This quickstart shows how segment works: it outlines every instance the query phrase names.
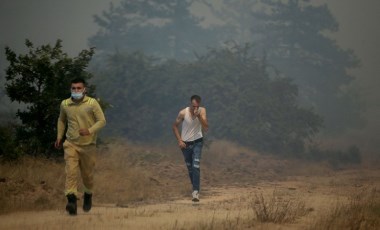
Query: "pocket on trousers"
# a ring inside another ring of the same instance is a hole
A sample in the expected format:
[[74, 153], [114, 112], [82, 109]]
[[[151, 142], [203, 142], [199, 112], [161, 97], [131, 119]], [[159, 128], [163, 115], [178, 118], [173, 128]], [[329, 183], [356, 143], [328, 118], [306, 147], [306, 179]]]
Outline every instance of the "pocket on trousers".
[[65, 148], [66, 148], [68, 143], [66, 142], [68, 141], [64, 141], [62, 147]]

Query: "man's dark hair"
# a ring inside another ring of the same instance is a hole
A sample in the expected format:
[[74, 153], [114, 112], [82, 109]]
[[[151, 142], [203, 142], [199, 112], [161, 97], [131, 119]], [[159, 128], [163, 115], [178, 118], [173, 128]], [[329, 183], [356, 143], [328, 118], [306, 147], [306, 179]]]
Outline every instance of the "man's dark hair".
[[86, 83], [84, 79], [82, 78], [73, 78], [75, 79], [71, 80], [71, 84], [76, 83], [83, 83], [83, 85], [86, 85]]
[[189, 101], [193, 101], [194, 100], [198, 103], [202, 102], [201, 101], [201, 97], [197, 95], [193, 95], [192, 97], [191, 95], [191, 100]]

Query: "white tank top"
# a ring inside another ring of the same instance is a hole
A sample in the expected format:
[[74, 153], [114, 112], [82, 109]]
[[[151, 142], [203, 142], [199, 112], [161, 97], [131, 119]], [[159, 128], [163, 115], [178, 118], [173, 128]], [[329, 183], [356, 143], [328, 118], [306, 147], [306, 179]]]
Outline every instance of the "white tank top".
[[181, 137], [183, 141], [193, 141], [203, 137], [202, 132], [202, 128], [201, 123], [197, 117], [194, 119], [192, 118], [189, 107], [188, 106], [185, 110], [185, 115], [184, 119], [182, 123]]

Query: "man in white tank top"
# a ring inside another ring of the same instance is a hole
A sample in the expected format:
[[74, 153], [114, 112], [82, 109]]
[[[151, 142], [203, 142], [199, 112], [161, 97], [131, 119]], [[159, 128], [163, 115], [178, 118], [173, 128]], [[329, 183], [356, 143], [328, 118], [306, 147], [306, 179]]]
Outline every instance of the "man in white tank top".
[[[206, 110], [204, 107], [200, 107], [201, 99], [198, 95], [193, 95], [190, 100], [191, 102], [190, 106], [180, 111], [173, 125], [173, 131], [178, 141], [178, 144], [181, 149], [183, 153], [185, 162], [188, 170], [189, 175], [193, 190], [192, 195], [192, 201], [197, 202], [199, 201], [200, 183], [200, 163], [201, 155], [203, 144], [203, 132], [207, 132], [208, 128], [208, 124], [206, 114]], [[180, 133], [178, 127], [182, 122], [181, 135]]]

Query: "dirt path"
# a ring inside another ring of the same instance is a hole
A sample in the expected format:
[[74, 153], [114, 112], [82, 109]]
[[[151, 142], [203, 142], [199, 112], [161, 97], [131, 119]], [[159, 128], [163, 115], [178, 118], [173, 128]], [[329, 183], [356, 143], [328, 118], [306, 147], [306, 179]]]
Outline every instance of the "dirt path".
[[202, 198], [200, 204], [194, 204], [189, 200], [177, 200], [164, 203], [139, 205], [134, 205], [130, 207], [118, 207], [112, 204], [95, 204], [91, 212], [85, 213], [80, 209], [78, 209], [78, 215], [74, 217], [67, 215], [64, 210], [33, 212], [23, 212], [0, 216], [0, 229], [172, 229], [178, 227], [184, 227], [194, 219], [207, 221], [215, 210], [216, 206], [220, 206], [222, 203], [235, 198], [237, 194], [244, 194], [249, 193], [251, 189], [232, 188], [226, 189], [217, 188], [209, 191]]
[[[328, 187], [313, 187], [313, 183], [294, 180], [285, 182], [273, 183], [264, 183], [253, 186], [213, 188], [207, 190], [202, 193], [200, 204], [194, 204], [189, 200], [178, 200], [161, 203], [151, 204], [131, 205], [122, 207], [111, 204], [95, 204], [91, 212], [85, 213], [79, 208], [77, 216], [68, 216], [64, 210], [33, 212], [21, 212], [0, 216], [0, 229], [218, 229], [219, 225], [226, 229], [254, 226], [264, 229], [302, 229], [312, 221], [313, 217], [333, 204], [341, 195], [335, 190]], [[294, 223], [285, 225], [265, 224], [256, 225], [254, 211], [251, 206], [256, 202], [254, 197], [260, 194], [279, 197], [284, 200], [305, 202], [307, 210], [311, 210], [307, 216], [301, 218]]]

